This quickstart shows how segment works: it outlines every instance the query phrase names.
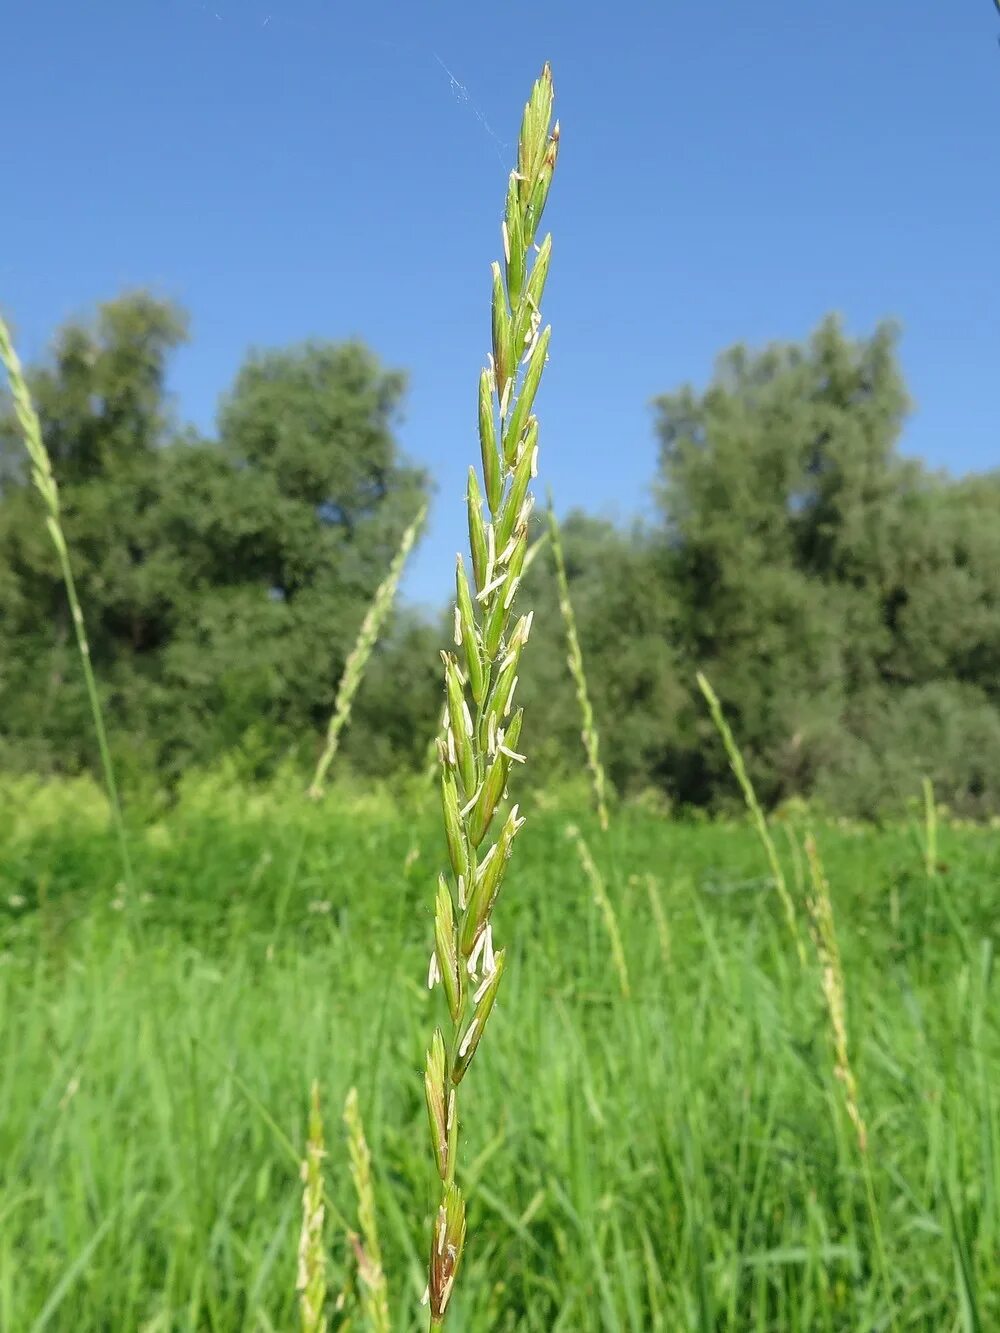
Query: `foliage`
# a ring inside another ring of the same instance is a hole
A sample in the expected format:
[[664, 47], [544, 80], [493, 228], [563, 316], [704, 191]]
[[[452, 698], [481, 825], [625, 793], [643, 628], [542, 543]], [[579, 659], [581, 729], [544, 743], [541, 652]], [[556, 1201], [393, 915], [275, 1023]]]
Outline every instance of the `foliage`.
[[[733, 804], [734, 791], [694, 681], [699, 668], [711, 679], [744, 750], [749, 774], [765, 807], [799, 794], [854, 815], [897, 811], [913, 793], [913, 774], [927, 773], [952, 808], [982, 816], [1000, 805], [1000, 472], [957, 478], [931, 472], [897, 447], [909, 408], [891, 325], [855, 340], [829, 319], [804, 343], [727, 351], [705, 389], [683, 388], [656, 400], [660, 454], [653, 520], [624, 527], [578, 512], [561, 520], [567, 576], [607, 778], [623, 796], [656, 792], [675, 807]], [[126, 798], [150, 780], [173, 782], [186, 766], [231, 754], [244, 776], [264, 775], [285, 755], [296, 755], [304, 782], [316, 762], [346, 656], [428, 482], [402, 459], [391, 434], [404, 383], [359, 345], [314, 344], [250, 356], [222, 405], [215, 442], [182, 431], [172, 419], [165, 383], [171, 353], [185, 333], [182, 314], [140, 293], [103, 306], [94, 328], [71, 324], [58, 336], [50, 363], [29, 375], [52, 456], [101, 693]], [[15, 771], [76, 771], [93, 762], [88, 703], [74, 660], [72, 621], [37, 497], [27, 484], [23, 451], [9, 416], [0, 425], [0, 767]], [[343, 743], [343, 762], [370, 777], [421, 765], [440, 718], [441, 687], [434, 663], [452, 630], [403, 607], [395, 613], [368, 666]], [[579, 717], [559, 626], [558, 589], [547, 558], [525, 569], [538, 647], [525, 660], [518, 689], [534, 739], [528, 783], [547, 784], [580, 770]]]
[[[659, 494], [682, 620], [680, 639], [688, 671], [703, 668], [718, 689], [746, 754], [752, 777], [767, 802], [819, 790], [851, 809], [870, 814], [902, 798], [897, 780], [932, 762], [924, 741], [942, 729], [919, 718], [922, 699], [959, 734], [996, 707], [1000, 672], [1000, 550], [990, 500], [997, 495], [998, 477], [951, 481], [898, 454], [897, 442], [908, 405], [896, 359], [894, 329], [884, 325], [868, 339], [850, 340], [834, 320], [826, 320], [805, 345], [775, 345], [756, 355], [739, 346], [723, 356], [709, 389], [699, 395], [688, 389], [658, 400], [661, 465]], [[720, 753], [705, 749], [703, 723], [677, 739], [677, 794], [688, 801], [712, 798], [725, 780]], [[991, 754], [972, 764], [950, 751], [956, 766], [935, 764], [936, 775], [963, 808], [981, 808], [984, 791], [1000, 800], [1000, 770]], [[861, 802], [840, 779], [846, 753], [869, 752], [877, 768]], [[893, 754], [877, 748], [892, 735]]]
[[[251, 355], [222, 406], [215, 443], [180, 433], [170, 419], [165, 390], [168, 356], [183, 334], [178, 311], [141, 293], [103, 306], [94, 329], [72, 324], [58, 335], [52, 365], [30, 376], [44, 434], [62, 490], [65, 523], [88, 621], [93, 659], [119, 751], [136, 751], [167, 776], [222, 752], [248, 747], [271, 763], [290, 745], [306, 746], [332, 713], [338, 679], [363, 615], [427, 486], [423, 474], [402, 462], [391, 431], [404, 385], [401, 374], [385, 371], [363, 346], [316, 344]], [[87, 760], [83, 691], [70, 667], [69, 615], [53, 553], [18, 461], [12, 423], [1, 421], [0, 592], [2, 599], [0, 705], [7, 759], [25, 746], [29, 764], [74, 771]]]
[[[677, 730], [677, 717], [689, 695], [678, 658], [678, 607], [657, 534], [637, 526], [623, 533], [609, 522], [574, 511], [560, 525], [568, 586], [587, 674], [588, 689], [600, 737], [601, 760], [613, 784], [624, 792], [659, 785]], [[537, 772], [547, 786], [556, 777], [580, 769], [580, 711], [573, 680], [567, 668], [565, 630], [560, 620], [558, 580], [548, 558], [535, 561], [527, 577], [536, 614], [532, 632], [534, 649], [522, 672], [522, 699], [536, 736], [531, 773]]]

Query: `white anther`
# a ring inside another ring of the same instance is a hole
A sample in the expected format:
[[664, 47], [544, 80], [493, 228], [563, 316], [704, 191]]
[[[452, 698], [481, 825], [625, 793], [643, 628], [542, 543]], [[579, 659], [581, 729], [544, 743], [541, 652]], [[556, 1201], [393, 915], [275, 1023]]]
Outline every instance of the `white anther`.
[[513, 601], [518, 587], [521, 580], [520, 576], [516, 576], [510, 580], [504, 599], [504, 609], [508, 610]]
[[442, 979], [439, 965], [436, 950], [431, 954], [429, 967], [428, 971], [427, 986], [429, 990], [433, 990], [434, 986]]
[[478, 1019], [474, 1018], [465, 1035], [459, 1048], [459, 1058], [463, 1060], [472, 1043], [478, 1028]]

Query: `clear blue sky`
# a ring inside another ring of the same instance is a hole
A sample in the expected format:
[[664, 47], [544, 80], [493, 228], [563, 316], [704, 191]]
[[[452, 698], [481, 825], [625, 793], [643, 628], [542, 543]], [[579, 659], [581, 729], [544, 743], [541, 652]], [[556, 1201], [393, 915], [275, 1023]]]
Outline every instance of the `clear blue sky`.
[[500, 209], [522, 101], [543, 58], [553, 61], [564, 150], [547, 218], [556, 242], [545, 311], [555, 330], [542, 400], [542, 484], [552, 484], [561, 511], [577, 505], [621, 519], [645, 510], [657, 458], [649, 399], [687, 379], [703, 384], [724, 345], [803, 336], [832, 308], [859, 334], [889, 314], [903, 322], [902, 360], [917, 407], [903, 447], [955, 472], [1000, 466], [1000, 19], [989, 0], [759, 0], [755, 4], [676, 0], [613, 3], [341, 3], [329, 0], [34, 0], [7, 6], [2, 23], [5, 132], [0, 143], [0, 304], [15, 323], [25, 359], [42, 356], [56, 324], [131, 286], [148, 285], [190, 310], [193, 337], [170, 374], [178, 415], [206, 430], [248, 346], [358, 334], [412, 378], [400, 440], [438, 483], [432, 528], [407, 577], [411, 598], [443, 601], [462, 536], [463, 471], [475, 448], [474, 384], [488, 341], [488, 262], [498, 254]]

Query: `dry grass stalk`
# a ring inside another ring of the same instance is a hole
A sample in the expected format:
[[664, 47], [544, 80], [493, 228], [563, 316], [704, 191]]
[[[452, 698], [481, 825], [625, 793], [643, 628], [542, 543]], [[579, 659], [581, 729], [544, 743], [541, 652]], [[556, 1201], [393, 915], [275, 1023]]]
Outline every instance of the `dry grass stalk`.
[[40, 422], [6, 323], [0, 317], [0, 360], [7, 373], [15, 413], [30, 461], [32, 480], [43, 501], [46, 512], [46, 526], [55, 549], [68, 599], [100, 756], [113, 822], [116, 831], [125, 886], [134, 899], [134, 880], [115, 774], [94, 673], [82, 610], [77, 593], [62, 522], [59, 492], [42, 434]]
[[[551, 251], [551, 236], [534, 244], [557, 159], [559, 123], [550, 130], [553, 101], [552, 74], [547, 65], [533, 88], [522, 119], [517, 168], [510, 174], [502, 232], [505, 263], [492, 266], [492, 354], [479, 382], [479, 424], [483, 485], [470, 467], [467, 494], [472, 579], [460, 557], [456, 568], [455, 651], [443, 654], [448, 721], [440, 745], [442, 803], [451, 877], [441, 875], [436, 896], [435, 944], [428, 977], [429, 985], [442, 984], [449, 1021], [435, 1031], [427, 1057], [425, 1087], [434, 1158], [442, 1189], [431, 1240], [427, 1294], [432, 1331], [443, 1326], [462, 1257], [466, 1233], [465, 1202], [457, 1181], [458, 1089], [480, 1044], [499, 990], [506, 954], [494, 948], [492, 916], [515, 839], [524, 822], [516, 805], [498, 821], [512, 766], [525, 760], [518, 750], [523, 711], [514, 707], [520, 657], [530, 632], [531, 614], [514, 619], [514, 605], [528, 553], [528, 524], [534, 502], [529, 490], [537, 469], [538, 421], [531, 411], [546, 361], [551, 329], [542, 327], [540, 307]], [[480, 852], [496, 822], [500, 827], [484, 855]]]
[[843, 1089], [847, 1112], [855, 1130], [860, 1151], [866, 1154], [868, 1145], [868, 1133], [860, 1108], [857, 1081], [850, 1061], [846, 1019], [846, 990], [829, 889], [814, 837], [809, 833], [804, 841], [812, 889], [808, 903], [813, 925], [813, 936], [821, 970], [821, 984], [829, 1018], [835, 1059], [835, 1074]]
[[748, 810], [766, 854], [774, 883], [780, 897], [789, 930], [792, 936], [801, 966], [806, 967], [806, 953], [799, 928], [795, 909], [770, 831], [738, 746], [722, 710], [721, 704], [710, 683], [703, 673], [697, 672], [697, 681], [709, 707], [712, 718], [722, 740], [733, 772], [741, 789]]
[[300, 1168], [303, 1182], [303, 1212], [298, 1253], [297, 1289], [300, 1300], [301, 1324], [303, 1333], [326, 1333], [327, 1323], [324, 1312], [326, 1299], [326, 1255], [323, 1235], [325, 1214], [323, 1175], [323, 1161], [326, 1156], [318, 1084], [315, 1080], [311, 1088], [309, 1130], [305, 1157]]
[[362, 681], [367, 664], [395, 598], [404, 567], [422, 528], [428, 507], [424, 504], [405, 532], [385, 578], [379, 586], [366, 613], [354, 646], [347, 659], [339, 686], [324, 748], [317, 763], [309, 794], [314, 800], [322, 796], [325, 777], [338, 750], [341, 734], [348, 721], [355, 696]]
[[356, 1088], [348, 1092], [344, 1110], [344, 1120], [348, 1130], [348, 1143], [352, 1177], [358, 1201], [358, 1217], [361, 1235], [349, 1234], [349, 1240], [355, 1256], [362, 1285], [362, 1309], [370, 1333], [390, 1333], [391, 1323], [388, 1305], [387, 1287], [378, 1234], [370, 1151], [365, 1137]]
[[613, 964], [617, 973], [622, 997], [629, 1000], [631, 993], [630, 977], [616, 914], [603, 878], [579, 829], [574, 825], [569, 825], [566, 831], [568, 837], [575, 843], [581, 864], [591, 886], [595, 901], [601, 913], [609, 940]]
[[574, 682], [582, 719], [581, 737], [592, 779], [598, 815], [602, 830], [607, 831], [608, 821], [605, 772], [599, 756], [599, 737], [590, 700], [583, 661], [570, 594], [558, 522], [550, 498], [547, 515], [549, 533], [556, 575], [560, 608], [565, 626], [568, 649], [568, 666]]

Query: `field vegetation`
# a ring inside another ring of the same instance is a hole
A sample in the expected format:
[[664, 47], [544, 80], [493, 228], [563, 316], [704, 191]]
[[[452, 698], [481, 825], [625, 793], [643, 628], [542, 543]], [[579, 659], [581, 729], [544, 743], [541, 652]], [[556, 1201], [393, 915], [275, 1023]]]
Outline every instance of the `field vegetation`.
[[[856, 1135], [845, 1111], [815, 954], [801, 968], [754, 832], [741, 822], [672, 823], [639, 808], [619, 810], [606, 836], [572, 790], [541, 801], [519, 840], [518, 873], [503, 901], [504, 934], [515, 941], [501, 999], [465, 1096], [469, 1245], [452, 1315], [457, 1329], [620, 1330], [990, 1329], [1000, 1317], [1000, 1109], [993, 937], [1000, 904], [996, 832], [942, 821], [933, 877], [925, 864], [921, 815], [880, 831], [861, 823], [817, 823], [842, 954], [850, 1041], [891, 1285], [886, 1292], [874, 1249]], [[6, 1329], [287, 1329], [296, 1323], [295, 1269], [310, 1082], [318, 1077], [326, 1122], [330, 1301], [357, 1282], [355, 1257], [343, 1234], [358, 1221], [339, 1114], [348, 1088], [357, 1085], [374, 1162], [375, 1191], [395, 1329], [422, 1329], [426, 1225], [436, 1202], [428, 1169], [421, 1069], [434, 1003], [421, 983], [432, 926], [429, 886], [444, 853], [436, 799], [335, 786], [320, 807], [286, 783], [245, 791], [225, 776], [189, 780], [175, 806], [148, 825], [133, 847], [141, 901], [127, 920], [102, 796], [89, 784], [5, 784], [0, 1049], [3, 1224], [0, 1228], [0, 1326]], [[633, 993], [623, 998], [603, 919], [565, 829], [571, 818], [587, 839], [614, 903]], [[802, 832], [794, 813], [774, 826], [779, 845]]]

